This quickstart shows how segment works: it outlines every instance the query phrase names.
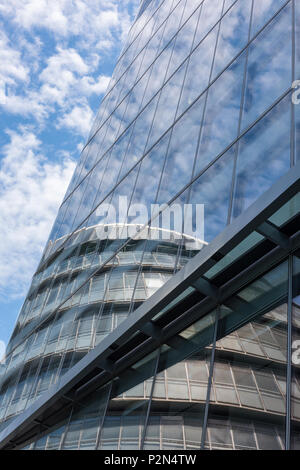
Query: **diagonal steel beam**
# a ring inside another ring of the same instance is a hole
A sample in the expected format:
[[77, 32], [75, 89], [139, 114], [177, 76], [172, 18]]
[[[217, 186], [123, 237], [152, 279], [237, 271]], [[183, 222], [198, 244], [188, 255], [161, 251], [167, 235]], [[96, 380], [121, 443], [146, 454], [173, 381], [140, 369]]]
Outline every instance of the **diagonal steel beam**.
[[266, 221], [260, 225], [255, 231], [259, 233], [277, 245], [286, 250], [289, 251], [290, 247], [290, 244], [289, 237], [281, 232], [276, 226], [271, 223], [267, 221]]
[[199, 278], [199, 279], [195, 281], [192, 285], [194, 287], [201, 293], [208, 297], [210, 297], [214, 299], [218, 299], [219, 297], [219, 290], [211, 283], [202, 277]]

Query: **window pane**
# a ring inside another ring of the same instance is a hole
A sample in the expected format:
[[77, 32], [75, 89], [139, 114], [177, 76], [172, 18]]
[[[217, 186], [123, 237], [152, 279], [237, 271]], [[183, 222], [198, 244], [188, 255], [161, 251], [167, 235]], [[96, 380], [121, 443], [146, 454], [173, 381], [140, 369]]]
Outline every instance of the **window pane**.
[[292, 379], [291, 402], [291, 449], [300, 450], [300, 370], [300, 263], [299, 252], [297, 257], [295, 255], [293, 262], [293, 293], [292, 316]]
[[254, 127], [240, 140], [239, 151], [237, 166], [236, 184], [235, 188], [234, 199], [233, 217], [237, 217], [286, 172], [290, 169], [290, 109], [291, 103], [290, 96], [288, 96], [274, 108]]
[[290, 3], [257, 38], [250, 47], [249, 52], [247, 72], [247, 79], [245, 99], [242, 127], [246, 128], [280, 97], [284, 92], [290, 88], [292, 80], [292, 23], [291, 18], [292, 12], [291, 3]]
[[209, 82], [214, 50], [217, 36], [217, 27], [213, 30], [194, 51], [190, 57], [181, 98], [179, 108], [178, 114], [181, 114], [206, 88]]
[[252, 0], [239, 0], [229, 11], [222, 20], [214, 64], [213, 78], [221, 72], [225, 67], [243, 48], [247, 44], [249, 33], [249, 27], [251, 12]]
[[215, 238], [225, 227], [227, 223], [231, 188], [232, 184], [233, 167], [235, 152], [235, 146], [218, 160], [203, 174], [192, 184], [190, 199], [190, 204], [204, 204], [204, 241], [209, 242]]
[[[285, 448], [286, 392], [287, 326], [288, 263], [284, 263], [262, 277], [241, 291], [233, 298], [228, 300], [227, 304], [235, 305], [235, 308], [221, 307], [218, 338], [223, 339], [226, 330], [234, 330], [234, 322], [239, 326], [243, 316], [251, 315], [252, 321], [234, 331], [241, 347], [232, 354], [224, 341], [218, 341], [216, 349], [205, 447], [211, 449], [258, 449], [279, 450]], [[262, 308], [268, 313], [261, 314]]]
[[209, 163], [237, 137], [240, 111], [245, 55], [243, 54], [239, 59], [230, 66], [211, 87], [208, 92], [208, 97], [205, 115], [201, 133], [200, 143], [196, 165], [196, 174]]
[[252, 36], [256, 34], [272, 17], [286, 2], [286, 0], [263, 0], [265, 1], [258, 0], [254, 0], [253, 18], [252, 23]]

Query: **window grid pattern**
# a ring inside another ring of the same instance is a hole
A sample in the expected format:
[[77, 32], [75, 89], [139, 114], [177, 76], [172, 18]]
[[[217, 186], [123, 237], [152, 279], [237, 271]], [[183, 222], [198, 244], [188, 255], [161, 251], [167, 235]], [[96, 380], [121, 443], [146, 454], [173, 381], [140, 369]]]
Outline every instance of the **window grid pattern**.
[[[226, 164], [226, 159], [230, 159], [233, 161], [226, 165], [228, 167], [227, 171], [231, 173], [230, 164], [234, 163], [239, 155], [236, 154], [239, 148], [241, 152], [244, 147], [242, 143], [246, 142], [246, 144], [251, 140], [253, 133], [255, 136], [255, 130], [259, 131], [259, 123], [261, 122], [264, 128], [266, 124], [272, 125], [273, 118], [275, 120], [274, 124], [277, 128], [277, 116], [282, 115], [280, 116], [285, 116], [287, 120], [282, 124], [286, 124], [289, 120], [289, 112], [288, 108], [289, 96], [285, 99], [281, 100], [280, 96], [278, 105], [272, 108], [270, 112], [264, 116], [260, 122], [259, 120], [253, 128], [253, 132], [246, 133], [244, 137], [238, 144], [231, 147], [226, 154], [222, 155], [222, 158], [224, 158], [224, 164]], [[226, 220], [230, 220], [230, 213], [232, 212], [233, 216], [238, 215], [243, 208], [245, 197], [240, 197], [241, 187], [245, 193], [245, 188], [246, 184], [244, 175], [251, 169], [245, 168], [243, 164], [240, 170], [236, 163], [233, 166], [234, 171], [238, 172], [233, 179], [231, 174], [228, 175], [228, 189], [225, 189], [230, 192], [230, 187], [232, 187], [234, 191], [231, 191], [231, 201], [220, 201], [227, 206], [228, 216], [224, 218], [226, 224]], [[215, 177], [212, 167], [215, 171], [221, 163], [218, 164], [219, 158], [213, 164], [209, 164], [208, 169], [207, 167], [203, 174], [202, 173], [203, 178], [198, 178], [198, 182], [202, 184], [202, 179], [206, 180], [206, 175], [209, 179], [209, 173]], [[281, 17], [281, 15], [285, 16], [288, 8], [291, 8], [288, 3], [284, 8], [277, 13], [275, 18], [270, 22], [273, 23]], [[280, 173], [286, 171], [290, 163], [290, 154], [288, 156], [289, 148], [284, 150], [287, 155], [284, 165], [286, 165], [285, 169], [282, 166]], [[247, 194], [247, 199], [253, 200], [258, 195], [251, 195], [251, 188], [249, 188], [249, 194]], [[76, 241], [76, 237], [79, 236], [77, 232], [71, 241], [70, 237], [67, 246], [72, 245], [72, 242]], [[248, 157], [242, 157], [242, 152], [240, 157], [237, 161], [243, 158], [246, 163]], [[221, 231], [221, 226], [223, 227], [219, 220], [220, 227], [218, 231]], [[234, 196], [235, 202], [234, 206], [233, 203], [232, 196]], [[269, 179], [271, 173], [268, 171], [267, 174]], [[275, 166], [275, 162], [271, 162], [271, 166]], [[87, 269], [86, 274], [88, 277], [89, 272]], [[109, 257], [110, 252], [107, 252], [107, 257]], [[282, 154], [281, 153], [280, 157], [283, 162]], [[266, 186], [262, 186], [263, 189], [267, 189]], [[93, 220], [92, 215], [89, 220]], [[252, 167], [256, 168], [255, 163]], [[271, 126], [270, 131], [274, 132], [273, 131]], [[192, 192], [192, 198], [195, 193]], [[212, 238], [216, 233], [211, 235]], [[263, 167], [261, 171], [265, 171]], [[269, 183], [273, 182], [273, 178]], [[274, 175], [275, 180], [277, 175]], [[194, 184], [195, 188], [198, 185]], [[272, 14], [275, 12], [272, 10]], [[127, 181], [126, 177], [124, 181]], [[235, 183], [231, 183], [232, 180]], [[252, 184], [251, 180], [249, 184]], [[232, 9], [234, 7], [231, 5]], [[195, 136], [195, 141], [197, 137]], [[271, 168], [266, 168], [269, 170]], [[282, 114], [283, 109], [284, 113]], [[176, 135], [176, 132], [173, 133]], [[289, 144], [286, 145], [289, 147]], [[262, 177], [265, 179], [265, 176]], [[287, 129], [283, 127], [283, 129]], [[195, 179], [195, 183], [197, 182]], [[223, 213], [223, 206], [222, 211]], [[167, 181], [170, 182], [170, 180]], [[168, 195], [171, 196], [171, 194]], [[249, 204], [249, 202], [246, 203]]]

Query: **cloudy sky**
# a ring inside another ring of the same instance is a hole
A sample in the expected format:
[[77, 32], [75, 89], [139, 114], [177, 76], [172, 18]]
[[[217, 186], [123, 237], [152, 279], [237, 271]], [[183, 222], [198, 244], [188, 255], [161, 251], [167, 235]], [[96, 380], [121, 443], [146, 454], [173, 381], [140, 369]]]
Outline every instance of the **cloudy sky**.
[[7, 342], [50, 231], [51, 227], [97, 110], [107, 86], [121, 48], [141, 0], [0, 0], [0, 229], [0, 341]]

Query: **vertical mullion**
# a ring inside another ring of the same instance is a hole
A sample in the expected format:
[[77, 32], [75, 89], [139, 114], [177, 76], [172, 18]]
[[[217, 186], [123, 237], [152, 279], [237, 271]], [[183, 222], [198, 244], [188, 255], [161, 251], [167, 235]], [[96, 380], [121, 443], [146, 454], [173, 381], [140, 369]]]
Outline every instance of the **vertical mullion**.
[[215, 322], [213, 342], [210, 365], [208, 382], [204, 416], [203, 423], [201, 441], [200, 450], [204, 450], [205, 441], [207, 429], [208, 417], [210, 397], [211, 391], [213, 374], [214, 370], [214, 365], [216, 345], [217, 334], [218, 330], [220, 315], [220, 306], [217, 307]]
[[106, 404], [103, 411], [103, 415], [102, 418], [100, 417], [99, 427], [98, 430], [95, 447], [95, 449], [96, 451], [98, 447], [100, 442], [100, 439], [102, 431], [106, 416], [107, 412], [111, 397], [113, 385], [113, 381], [111, 381], [108, 392]]
[[249, 23], [248, 38], [248, 42], [246, 51], [245, 64], [244, 75], [243, 80], [241, 102], [239, 119], [238, 128], [238, 133], [237, 138], [239, 139], [236, 144], [232, 176], [232, 180], [230, 198], [228, 210], [228, 214], [227, 225], [229, 225], [231, 221], [232, 217], [233, 203], [234, 194], [236, 179], [236, 173], [238, 157], [239, 150], [241, 129], [243, 113], [245, 101], [246, 88], [247, 80], [247, 75], [249, 54], [249, 50], [250, 46], [249, 45], [251, 38], [252, 23], [253, 19], [254, 4], [254, 0], [252, 0]]
[[148, 404], [145, 420], [143, 432], [141, 442], [140, 450], [144, 450], [144, 444], [146, 436], [146, 433], [148, 425], [151, 407], [154, 389], [156, 381], [157, 372], [160, 358], [160, 349], [159, 349], [157, 354], [157, 358], [151, 388]]
[[73, 404], [70, 410], [70, 414], [68, 419], [66, 421], [65, 425], [65, 429], [62, 435], [58, 449], [58, 450], [62, 450], [65, 443], [66, 436], [69, 430], [71, 422], [73, 416], [75, 411], [76, 403], [73, 403]]
[[285, 448], [286, 450], [290, 450], [290, 444], [291, 422], [291, 381], [292, 371], [291, 373], [292, 365], [291, 359], [292, 357], [292, 310], [293, 288], [293, 257], [294, 256], [290, 255], [288, 261], [288, 295], [287, 318], [287, 363], [286, 386], [286, 425]]
[[[296, 11], [295, 0], [292, 0], [292, 84], [296, 79], [296, 24]], [[296, 164], [296, 132], [295, 125], [296, 127], [295, 112], [295, 106], [292, 102], [291, 107], [291, 168]]]
[[[208, 101], [208, 97], [211, 89], [211, 80], [215, 61], [216, 53], [218, 46], [220, 34], [221, 26], [223, 19], [224, 8], [225, 4], [225, 0], [223, 2], [222, 9], [219, 21], [216, 25], [211, 28], [210, 32], [205, 35], [201, 40], [198, 45], [194, 50], [199, 46], [202, 42], [213, 30], [216, 26], [218, 28], [211, 66], [209, 76], [208, 82], [208, 86], [206, 87], [206, 91], [202, 92], [201, 97], [205, 94], [201, 120], [196, 148], [193, 165], [192, 172], [192, 181], [195, 177], [195, 174], [198, 157], [198, 155], [200, 148], [206, 114], [207, 105]], [[197, 27], [198, 29], [199, 22], [201, 22], [202, 11], [201, 9], [200, 15], [198, 19]], [[188, 200], [189, 204], [189, 199], [191, 192], [191, 185], [189, 189]], [[190, 57], [194, 51], [190, 52], [189, 61]], [[197, 28], [194, 33], [197, 34]], [[199, 96], [195, 101], [199, 100]], [[195, 40], [195, 35], [194, 39]]]

